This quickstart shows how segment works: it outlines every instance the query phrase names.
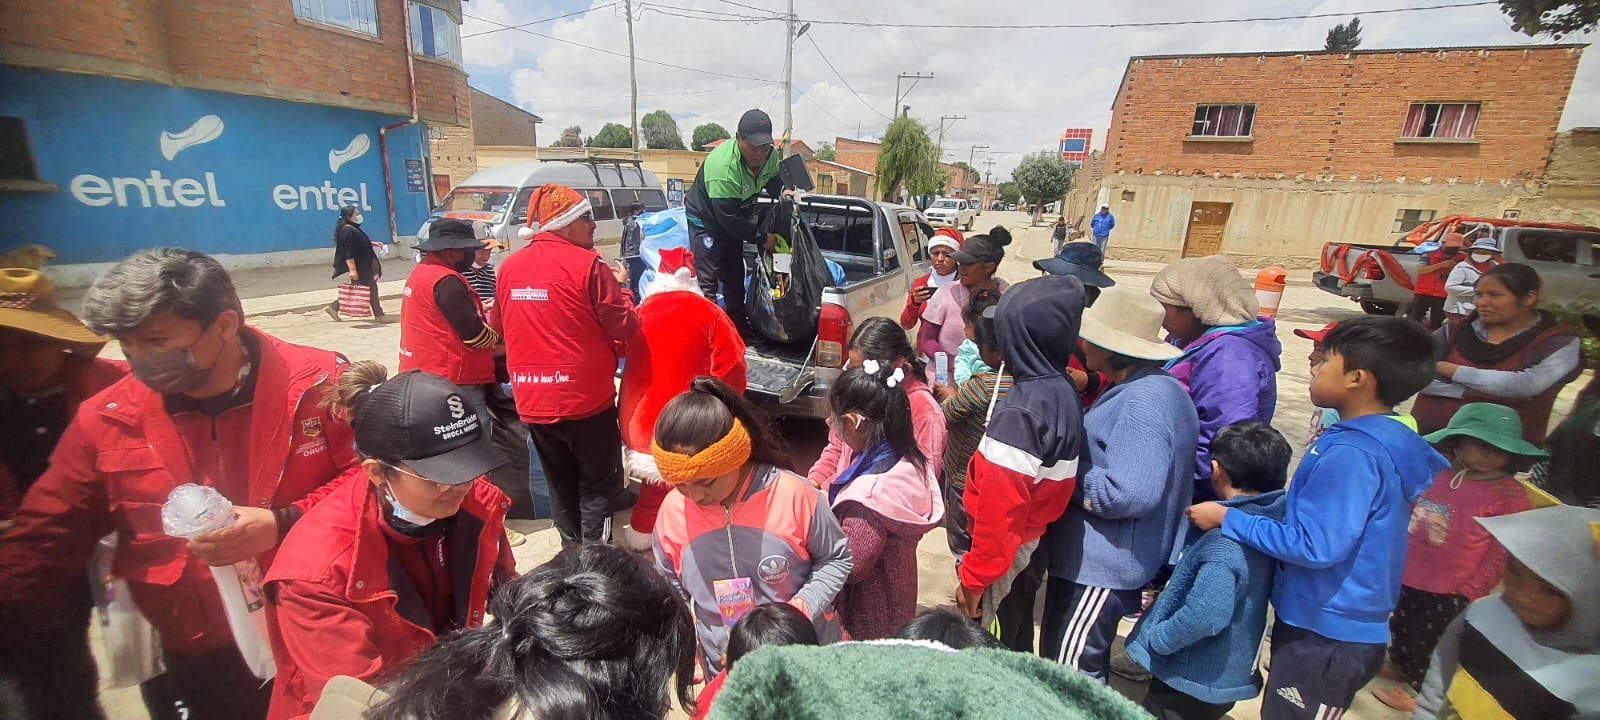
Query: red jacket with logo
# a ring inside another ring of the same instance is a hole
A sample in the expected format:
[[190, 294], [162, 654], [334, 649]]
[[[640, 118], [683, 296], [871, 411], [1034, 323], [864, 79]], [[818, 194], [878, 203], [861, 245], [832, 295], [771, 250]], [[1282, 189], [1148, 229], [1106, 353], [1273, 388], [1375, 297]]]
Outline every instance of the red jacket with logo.
[[[458, 272], [434, 260], [426, 259], [414, 267], [406, 282], [402, 312], [399, 371], [403, 373], [415, 369], [438, 375], [459, 385], [475, 385], [495, 382], [495, 356], [492, 348], [479, 349], [466, 346], [436, 303], [435, 288], [439, 282], [453, 278], [470, 288], [466, 278]], [[468, 292], [479, 316], [485, 316], [484, 309], [475, 292]]]
[[[297, 523], [283, 544], [277, 561], [265, 577], [269, 627], [277, 671], [269, 717], [273, 720], [305, 716], [312, 711], [329, 678], [346, 675], [377, 685], [393, 677], [436, 640], [428, 614], [429, 602], [400, 567], [384, 528], [383, 509], [370, 482], [360, 476], [341, 486]], [[474, 483], [443, 539], [455, 596], [454, 624], [462, 629], [481, 626], [491, 591], [516, 576], [515, 563], [504, 534], [504, 519], [510, 500], [481, 477]]]
[[513, 254], [500, 268], [494, 314], [495, 328], [506, 341], [508, 368], [520, 416], [527, 423], [544, 424], [591, 417], [616, 404], [615, 374], [623, 345], [634, 338], [639, 326], [632, 292], [620, 287], [605, 260], [595, 250], [582, 248], [550, 232], [536, 234], [528, 246]]
[[[226, 411], [213, 420], [200, 412], [168, 413], [163, 397], [129, 376], [85, 402], [59, 442], [48, 471], [33, 485], [13, 519], [14, 526], [0, 541], [0, 643], [5, 630], [52, 621], [58, 602], [81, 577], [99, 539], [114, 530], [120, 539], [112, 570], [127, 581], [133, 601], [154, 626], [167, 653], [194, 656], [225, 648], [234, 643], [213, 577], [207, 565], [187, 550], [187, 541], [165, 535], [160, 511], [172, 489], [189, 482], [215, 487], [235, 504], [304, 512], [333, 489], [334, 480], [356, 464], [350, 427], [319, 406], [325, 387], [330, 386], [347, 361], [335, 353], [286, 343], [247, 328], [257, 341], [259, 355], [253, 401]], [[258, 558], [264, 569], [270, 566], [273, 551]]]
[[[66, 376], [65, 391], [69, 414], [75, 414], [82, 403], [127, 375], [130, 369], [126, 363], [112, 360], [71, 355], [64, 370]], [[23, 493], [11, 468], [0, 461], [0, 521], [6, 520], [16, 512], [22, 501]]]

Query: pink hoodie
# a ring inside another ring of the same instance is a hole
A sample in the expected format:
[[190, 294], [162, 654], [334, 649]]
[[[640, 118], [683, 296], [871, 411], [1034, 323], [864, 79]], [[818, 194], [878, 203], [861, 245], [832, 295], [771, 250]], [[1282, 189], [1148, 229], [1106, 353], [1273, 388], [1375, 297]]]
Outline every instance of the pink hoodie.
[[[907, 394], [911, 409], [915, 437], [918, 447], [936, 470], [942, 460], [946, 442], [947, 424], [942, 408], [929, 387], [922, 379], [908, 376], [902, 385]], [[833, 427], [830, 419], [828, 443], [807, 475], [808, 481], [815, 487], [822, 488], [846, 470], [854, 460], [854, 454]]]

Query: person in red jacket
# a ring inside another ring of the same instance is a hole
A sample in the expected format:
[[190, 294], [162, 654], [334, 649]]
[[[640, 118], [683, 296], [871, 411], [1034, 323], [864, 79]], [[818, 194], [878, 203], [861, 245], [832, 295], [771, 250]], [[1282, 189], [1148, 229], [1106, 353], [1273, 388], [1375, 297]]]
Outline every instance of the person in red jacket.
[[407, 278], [401, 315], [400, 371], [422, 370], [444, 378], [460, 387], [464, 397], [476, 407], [486, 407], [490, 385], [496, 383], [495, 370], [496, 349], [501, 343], [499, 334], [486, 323], [486, 314], [483, 304], [463, 273], [472, 268], [478, 251], [485, 247], [470, 224], [459, 220], [443, 219], [431, 223], [428, 238], [417, 246], [425, 255]]
[[412, 370], [389, 380], [384, 366], [367, 360], [349, 366], [324, 404], [352, 422], [363, 477], [343, 485], [310, 511], [288, 535], [264, 583], [277, 674], [269, 717], [278, 720], [311, 714], [329, 678], [344, 674], [376, 685], [393, 677], [441, 635], [482, 625], [490, 594], [517, 574], [503, 527], [509, 500], [485, 478], [490, 471], [508, 462], [490, 440], [487, 410], [473, 407], [459, 386], [432, 374]]
[[940, 228], [928, 242], [931, 264], [930, 273], [914, 281], [900, 319], [900, 325], [907, 330], [914, 330], [920, 321], [923, 308], [938, 288], [958, 282], [958, 265], [954, 258], [954, 253], [960, 250], [965, 236], [955, 228]]
[[655, 425], [662, 408], [673, 398], [689, 390], [692, 381], [699, 376], [714, 376], [742, 394], [747, 388], [746, 346], [729, 317], [703, 295], [695, 278], [693, 254], [685, 249], [663, 249], [657, 279], [646, 289], [647, 299], [638, 307], [639, 334], [629, 343], [620, 388], [620, 411], [622, 438], [628, 450], [628, 473], [642, 481], [640, 496], [629, 521], [628, 548], [647, 551], [660, 503], [672, 489], [662, 479], [651, 454]]
[[[55, 620], [101, 538], [115, 531], [120, 541], [111, 568], [127, 582], [132, 598], [160, 636], [169, 691], [176, 696], [164, 712], [197, 720], [265, 717], [271, 686], [252, 674], [236, 647], [209, 565], [224, 566], [253, 558], [268, 569], [279, 541], [305, 511], [334, 489], [335, 479], [355, 465], [350, 427], [318, 406], [318, 401], [346, 362], [336, 353], [288, 344], [248, 327], [232, 280], [216, 260], [197, 252], [170, 247], [139, 251], [100, 277], [85, 296], [83, 317], [90, 328], [117, 338], [133, 372], [83, 405], [65, 431], [47, 469], [28, 492], [0, 544], [0, 646], [10, 645], [9, 634]], [[186, 482], [213, 487], [235, 505], [236, 519], [229, 527], [185, 541], [166, 535], [160, 513], [170, 491]]]
[[588, 200], [570, 188], [546, 183], [531, 195], [528, 217], [540, 230], [525, 228], [518, 233], [532, 241], [502, 264], [496, 296], [495, 328], [506, 340], [508, 369], [519, 414], [527, 425], [548, 483], [554, 523], [565, 545], [587, 540], [610, 540], [610, 514], [634, 504], [624, 488], [615, 376], [624, 345], [636, 335], [639, 326], [632, 292], [626, 289], [626, 267], [610, 267], [594, 249], [594, 224]]
[[[26, 492], [46, 470], [49, 458], [78, 407], [88, 398], [128, 374], [126, 364], [95, 357], [109, 339], [88, 329], [76, 316], [58, 306], [51, 282], [34, 269], [8, 268], [0, 271], [0, 532], [7, 526]], [[59, 622], [17, 629], [0, 648], [0, 683], [15, 690], [21, 714], [35, 719], [102, 717], [97, 698], [97, 669], [89, 647], [89, 621], [92, 604], [87, 575], [80, 575], [67, 597], [57, 598]]]

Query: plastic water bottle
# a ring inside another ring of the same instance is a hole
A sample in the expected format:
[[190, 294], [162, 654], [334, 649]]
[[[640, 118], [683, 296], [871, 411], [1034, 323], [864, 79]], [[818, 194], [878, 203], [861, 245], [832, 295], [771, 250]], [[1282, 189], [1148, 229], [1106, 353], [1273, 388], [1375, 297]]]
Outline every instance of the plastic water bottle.
[[935, 353], [935, 364], [936, 382], [941, 385], [950, 386], [950, 375], [951, 369], [949, 363], [949, 355], [945, 352], [941, 351]]
[[[254, 675], [264, 680], [275, 676], [276, 671], [268, 638], [262, 590], [262, 574], [258, 563], [252, 558], [227, 566], [210, 568], [220, 593], [229, 625], [238, 648]], [[226, 528], [236, 520], [237, 516], [232, 503], [213, 488], [194, 484], [183, 484], [172, 491], [162, 509], [163, 528], [167, 535], [187, 539]]]

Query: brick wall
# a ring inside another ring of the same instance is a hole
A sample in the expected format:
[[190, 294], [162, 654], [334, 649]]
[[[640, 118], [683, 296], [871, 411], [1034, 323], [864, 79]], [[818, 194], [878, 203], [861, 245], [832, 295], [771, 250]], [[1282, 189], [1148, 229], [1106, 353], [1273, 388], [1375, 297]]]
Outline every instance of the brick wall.
[[473, 136], [477, 145], [500, 146], [537, 146], [537, 124], [540, 118], [522, 109], [474, 88], [470, 90], [471, 95]]
[[[1542, 178], [1581, 53], [1579, 45], [1536, 48], [1415, 50], [1285, 55], [1132, 58], [1114, 105], [1107, 160], [1107, 174], [1216, 175], [1243, 178], [1293, 178], [1360, 181], [1431, 178], [1435, 182], [1524, 181]], [[1482, 110], [1473, 142], [1398, 142], [1411, 102], [1482, 102]], [[1250, 103], [1256, 106], [1251, 142], [1187, 141], [1197, 104]]]
[[[430, 137], [430, 144], [432, 171], [435, 175], [447, 175], [451, 188], [459, 184], [478, 170], [474, 128], [457, 126], [432, 126], [435, 134]], [[441, 139], [436, 135], [441, 129], [445, 137]]]
[[[408, 115], [409, 97], [406, 81], [405, 10], [402, 0], [376, 0], [380, 38], [375, 38], [295, 18], [290, 0], [58, 0], [54, 2], [0, 2], [0, 62], [143, 79], [175, 85]], [[415, 61], [418, 101], [424, 118], [464, 125], [472, 115], [465, 73], [452, 65], [418, 57]]]

